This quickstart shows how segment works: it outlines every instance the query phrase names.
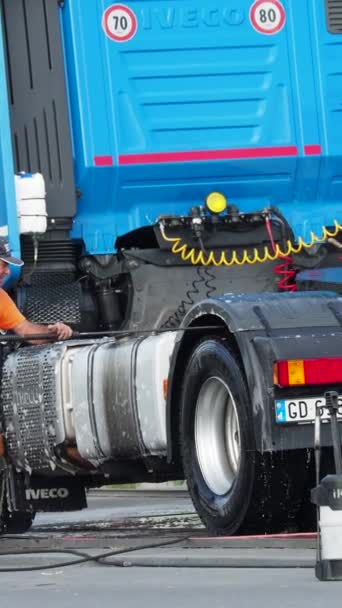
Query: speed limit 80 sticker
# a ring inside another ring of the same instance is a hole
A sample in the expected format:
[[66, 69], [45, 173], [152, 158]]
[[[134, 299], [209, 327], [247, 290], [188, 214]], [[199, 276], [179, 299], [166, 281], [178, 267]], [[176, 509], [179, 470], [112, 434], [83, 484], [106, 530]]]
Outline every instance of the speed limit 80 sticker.
[[134, 11], [125, 5], [121, 4], [114, 4], [105, 11], [102, 18], [102, 26], [107, 36], [115, 42], [126, 42], [134, 37], [138, 28], [138, 22]]
[[256, 0], [250, 10], [250, 21], [255, 30], [259, 33], [269, 35], [273, 35], [279, 33], [285, 25], [286, 21], [286, 15], [285, 8], [279, 0]]

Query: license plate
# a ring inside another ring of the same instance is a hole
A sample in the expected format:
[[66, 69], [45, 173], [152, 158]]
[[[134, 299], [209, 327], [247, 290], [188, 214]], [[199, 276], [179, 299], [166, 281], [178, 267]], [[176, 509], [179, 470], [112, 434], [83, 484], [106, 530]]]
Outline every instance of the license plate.
[[[330, 415], [329, 412], [325, 406], [325, 397], [315, 397], [313, 398], [276, 400], [275, 405], [276, 422], [279, 424], [292, 424], [290, 423], [302, 424], [311, 423], [315, 420], [317, 406], [319, 409], [319, 414], [322, 421], [326, 421], [330, 419]], [[342, 394], [339, 397], [339, 408], [337, 416], [338, 418], [342, 418]]]

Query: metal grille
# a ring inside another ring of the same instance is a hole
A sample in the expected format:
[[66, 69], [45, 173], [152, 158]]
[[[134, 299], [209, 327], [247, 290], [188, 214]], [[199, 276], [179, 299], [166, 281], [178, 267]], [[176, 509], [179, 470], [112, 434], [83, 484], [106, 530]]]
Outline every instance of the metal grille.
[[60, 321], [71, 324], [79, 324], [81, 320], [80, 302], [81, 298], [81, 289], [79, 284], [75, 282], [67, 284], [65, 276], [42, 274], [42, 284], [36, 279], [32, 282], [32, 286], [26, 289], [26, 295], [23, 310], [24, 315], [31, 321], [45, 324], [54, 323]]
[[[61, 272], [40, 272], [38, 271], [33, 273], [29, 280], [30, 286], [37, 288], [44, 289], [52, 287], [56, 287], [68, 285], [75, 283], [75, 273]], [[25, 273], [24, 278], [25, 280]]]
[[6, 432], [6, 443], [9, 456], [16, 466], [30, 470], [43, 471], [55, 466], [54, 448], [56, 443], [56, 429], [59, 424], [57, 417], [55, 383], [56, 383], [55, 372], [56, 359], [53, 355], [52, 347], [44, 347], [24, 348], [8, 357], [4, 366], [2, 384], [2, 401]]
[[[82, 242], [71, 240], [45, 240], [41, 239], [38, 244], [38, 257], [35, 274], [41, 271], [51, 271], [51, 269], [58, 274], [62, 267], [63, 270], [75, 272], [78, 260], [82, 254]], [[22, 234], [20, 239], [21, 245], [21, 254], [22, 258], [25, 262], [24, 273], [27, 268], [32, 269], [34, 262], [34, 243], [31, 236]]]
[[342, 0], [326, 0], [326, 6], [327, 20], [328, 32], [335, 34], [342, 34]]

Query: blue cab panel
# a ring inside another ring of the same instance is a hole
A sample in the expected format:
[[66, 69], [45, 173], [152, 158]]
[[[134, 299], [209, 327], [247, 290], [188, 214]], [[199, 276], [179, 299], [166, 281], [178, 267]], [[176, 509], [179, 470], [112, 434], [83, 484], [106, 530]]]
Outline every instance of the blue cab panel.
[[[8, 236], [12, 252], [15, 257], [20, 257], [20, 248], [17, 219], [15, 189], [14, 182], [14, 170], [12, 152], [10, 122], [7, 89], [5, 62], [2, 29], [0, 26], [0, 236]], [[12, 282], [18, 278], [20, 271], [17, 267], [11, 266], [11, 276], [4, 282], [5, 286], [10, 286]]]
[[341, 219], [342, 173], [342, 34], [329, 34], [324, 0], [139, 0], [116, 3], [109, 0], [67, 0], [61, 14], [75, 163], [76, 183], [82, 194], [72, 233], [75, 238], [83, 238], [89, 253], [111, 253], [116, 238], [128, 231], [153, 222], [160, 214], [186, 214], [191, 207], [202, 203], [209, 192], [218, 190], [242, 210], [247, 211], [271, 205], [279, 207], [290, 222], [296, 234], [307, 237], [311, 229], [319, 233], [322, 225], [331, 225], [335, 218]]

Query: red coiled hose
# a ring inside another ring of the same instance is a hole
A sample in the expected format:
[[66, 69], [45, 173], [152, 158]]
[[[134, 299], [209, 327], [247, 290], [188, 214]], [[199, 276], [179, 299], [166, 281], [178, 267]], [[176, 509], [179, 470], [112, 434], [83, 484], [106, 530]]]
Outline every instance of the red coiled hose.
[[[291, 256], [285, 256], [280, 259], [285, 260], [274, 268], [274, 273], [279, 276], [283, 277], [278, 284], [278, 288], [280, 291], [293, 292], [297, 291], [297, 286], [294, 281], [296, 274], [293, 268], [293, 260]], [[266, 226], [273, 250], [275, 251], [275, 242], [273, 236], [271, 224], [269, 218], [266, 218]]]

